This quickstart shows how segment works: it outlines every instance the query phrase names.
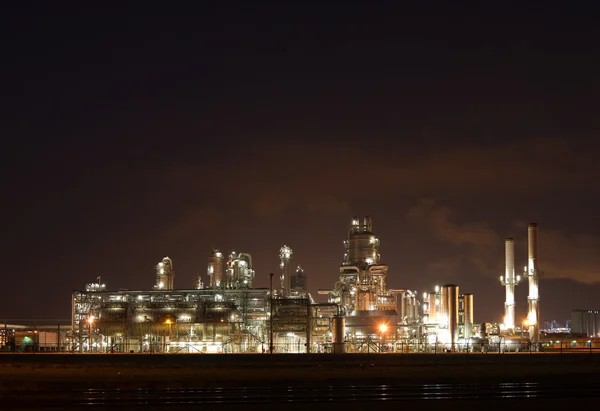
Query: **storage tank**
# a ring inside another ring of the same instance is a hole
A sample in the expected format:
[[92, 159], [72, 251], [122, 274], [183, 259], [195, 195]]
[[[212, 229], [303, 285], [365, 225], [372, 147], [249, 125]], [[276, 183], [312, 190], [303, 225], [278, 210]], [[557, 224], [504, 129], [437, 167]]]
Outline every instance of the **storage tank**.
[[429, 323], [437, 323], [440, 319], [441, 311], [440, 313], [441, 305], [441, 300], [440, 302], [441, 297], [437, 289], [429, 294]]
[[345, 352], [344, 335], [345, 337], [345, 317], [341, 316], [333, 316], [333, 353], [340, 354]]
[[458, 309], [459, 287], [453, 284], [448, 284], [443, 286], [442, 291], [442, 317], [447, 323], [450, 340], [453, 348], [455, 343], [458, 341]]

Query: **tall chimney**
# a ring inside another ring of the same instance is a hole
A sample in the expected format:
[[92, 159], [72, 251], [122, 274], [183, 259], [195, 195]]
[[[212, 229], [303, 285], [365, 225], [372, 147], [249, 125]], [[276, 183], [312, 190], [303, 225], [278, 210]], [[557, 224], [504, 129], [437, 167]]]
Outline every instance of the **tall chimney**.
[[528, 311], [527, 319], [529, 327], [529, 335], [531, 343], [539, 343], [540, 339], [539, 298], [539, 281], [538, 256], [538, 226], [535, 222], [528, 225], [528, 263], [526, 275], [527, 275], [529, 282]]
[[514, 256], [514, 242], [513, 238], [507, 238], [505, 241], [505, 275], [503, 283], [506, 288], [505, 311], [504, 324], [506, 329], [509, 330], [514, 329], [515, 325], [515, 286], [517, 282], [515, 277]]

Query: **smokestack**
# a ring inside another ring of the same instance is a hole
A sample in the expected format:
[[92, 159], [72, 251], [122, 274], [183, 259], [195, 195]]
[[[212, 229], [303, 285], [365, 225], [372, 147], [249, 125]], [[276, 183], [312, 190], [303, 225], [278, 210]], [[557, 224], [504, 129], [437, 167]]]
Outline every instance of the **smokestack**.
[[528, 311], [527, 319], [529, 327], [529, 335], [531, 343], [538, 343], [540, 340], [539, 307], [539, 281], [538, 256], [538, 226], [535, 222], [528, 225], [528, 263], [526, 275], [527, 275], [529, 282]]
[[510, 330], [515, 328], [515, 286], [517, 282], [515, 277], [514, 256], [514, 242], [513, 238], [507, 238], [505, 241], [505, 276], [503, 282], [506, 288], [505, 311], [504, 324], [506, 329]]

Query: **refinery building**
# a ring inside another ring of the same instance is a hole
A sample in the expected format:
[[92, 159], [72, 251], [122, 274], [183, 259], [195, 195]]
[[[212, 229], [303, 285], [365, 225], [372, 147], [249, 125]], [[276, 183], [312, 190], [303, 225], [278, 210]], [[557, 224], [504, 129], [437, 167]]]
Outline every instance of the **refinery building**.
[[[254, 288], [253, 283], [255, 276], [251, 254], [231, 252], [227, 256], [215, 248], [209, 252], [206, 275], [199, 275], [193, 287], [177, 288], [173, 261], [167, 257], [158, 262], [153, 286], [145, 290], [109, 290], [100, 281], [88, 284], [84, 290], [72, 292], [72, 321], [68, 344], [73, 352], [222, 353], [309, 353], [333, 352], [338, 353], [465, 351], [483, 351], [495, 336], [490, 335], [491, 328], [474, 324], [474, 295], [460, 292], [457, 284], [434, 285], [430, 291], [420, 294], [416, 290], [388, 288], [386, 281], [388, 269], [379, 252], [380, 242], [374, 233], [370, 217], [355, 218], [351, 220], [344, 243], [345, 250], [337, 279], [331, 288], [318, 290], [319, 294], [327, 296], [327, 302], [316, 302], [307, 290], [308, 275], [294, 261], [292, 248], [284, 245], [279, 249], [280, 271], [270, 275], [270, 288]], [[506, 287], [505, 321], [496, 334], [503, 334], [505, 349], [523, 347], [522, 337], [517, 336], [514, 315], [514, 288], [518, 281], [514, 274], [513, 242], [506, 240], [506, 275], [500, 279]], [[529, 310], [529, 341], [539, 341], [539, 297], [537, 293], [537, 224], [529, 226], [529, 264], [524, 274], [530, 283]]]

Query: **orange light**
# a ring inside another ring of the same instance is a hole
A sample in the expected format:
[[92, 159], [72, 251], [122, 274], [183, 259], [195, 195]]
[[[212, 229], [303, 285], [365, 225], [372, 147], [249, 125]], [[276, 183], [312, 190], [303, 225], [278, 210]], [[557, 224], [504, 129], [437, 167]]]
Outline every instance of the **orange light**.
[[525, 319], [523, 322], [523, 326], [526, 327], [528, 327], [530, 324], [528, 320], [529, 319]]
[[92, 324], [94, 321], [94, 316], [90, 316], [87, 321], [88, 321], [89, 324]]
[[171, 324], [171, 320], [169, 319], [168, 318], [165, 322], [165, 324]]
[[385, 333], [386, 332], [388, 327], [387, 326], [385, 323], [383, 323], [379, 325], [379, 330], [381, 333]]

